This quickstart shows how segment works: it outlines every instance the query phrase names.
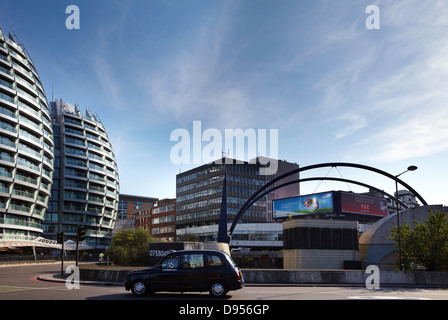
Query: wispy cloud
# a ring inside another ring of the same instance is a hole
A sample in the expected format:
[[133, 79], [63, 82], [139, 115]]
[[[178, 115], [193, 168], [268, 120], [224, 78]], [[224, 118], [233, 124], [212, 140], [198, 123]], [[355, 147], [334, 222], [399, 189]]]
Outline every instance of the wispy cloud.
[[376, 123], [375, 132], [368, 136], [363, 136], [360, 143], [353, 146], [352, 155], [362, 155], [363, 160], [369, 160], [385, 162], [393, 162], [406, 159], [433, 155], [448, 150], [448, 92], [445, 87], [448, 82], [448, 66], [446, 59], [448, 52], [448, 46], [440, 43], [438, 38], [426, 42], [428, 49], [420, 51], [411, 64], [399, 66], [380, 82], [370, 88], [368, 96], [370, 114]]
[[178, 52], [164, 63], [157, 72], [150, 72], [146, 74], [143, 82], [154, 108], [163, 114], [168, 114], [180, 123], [187, 121], [202, 119], [211, 121], [216, 120], [223, 124], [236, 121], [235, 114], [242, 112], [248, 114], [252, 111], [248, 103], [247, 94], [243, 87], [232, 84], [234, 68], [231, 61], [222, 55], [227, 51], [223, 48], [228, 44], [229, 35], [232, 31], [234, 14], [238, 7], [238, 2], [226, 2], [218, 12], [214, 12], [195, 28], [197, 32], [192, 42], [189, 46]]
[[122, 87], [119, 81], [118, 82], [119, 77], [114, 71], [112, 67], [102, 54], [95, 53], [92, 56], [93, 69], [103, 89], [104, 96], [110, 100], [114, 106], [120, 105], [120, 96]]
[[358, 114], [350, 113], [351, 114], [346, 114], [337, 118], [337, 120], [342, 120], [344, 124], [342, 129], [340, 129], [337, 133], [336, 131], [335, 138], [336, 140], [341, 139], [347, 136], [354, 134], [358, 131], [365, 127], [368, 123], [367, 119], [364, 117]]
[[[448, 45], [440, 39], [445, 39], [448, 28], [446, 4], [440, 1], [428, 2], [411, 1], [379, 2], [382, 20], [381, 30], [363, 34], [347, 29], [347, 38], [363, 44], [364, 48], [355, 44], [346, 57], [352, 60], [344, 59], [316, 84], [316, 88], [321, 90], [322, 96], [320, 107], [325, 110], [333, 122], [333, 129], [336, 140], [344, 139], [343, 156], [352, 160], [364, 161], [393, 162], [405, 159], [428, 156], [448, 150], [448, 92], [445, 87], [448, 82]], [[344, 38], [342, 33], [338, 38]]]
[[112, 107], [121, 109], [127, 106], [123, 105], [124, 99], [126, 83], [121, 80], [129, 76], [130, 70], [123, 74], [124, 68], [119, 68], [120, 64], [116, 61], [126, 62], [125, 58], [122, 54], [120, 59], [121, 50], [127, 47], [125, 42], [127, 26], [132, 19], [132, 15], [131, 6], [121, 1], [113, 0], [107, 2], [108, 12], [105, 16], [98, 19], [97, 28], [89, 34], [91, 38], [89, 51], [90, 61], [92, 68], [97, 79], [103, 90], [103, 94]]
[[433, 155], [448, 150], [448, 110], [436, 106], [417, 113], [402, 117], [401, 121], [390, 126], [369, 137], [365, 137], [356, 145], [350, 147], [351, 151], [346, 154], [348, 158], [385, 163]]

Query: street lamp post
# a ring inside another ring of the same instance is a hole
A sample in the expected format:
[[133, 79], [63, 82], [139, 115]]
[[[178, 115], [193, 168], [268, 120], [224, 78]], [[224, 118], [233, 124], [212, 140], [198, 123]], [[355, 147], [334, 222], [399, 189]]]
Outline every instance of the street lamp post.
[[[399, 213], [398, 194], [398, 183], [397, 179], [395, 179], [396, 193], [396, 198], [395, 203], [396, 201], [397, 222], [398, 236], [399, 257], [399, 262], [400, 270], [404, 270], [403, 269], [401, 254], [401, 243], [400, 224]], [[395, 176], [395, 178], [397, 178], [403, 174], [409, 171], [413, 171], [417, 170], [417, 167], [415, 166], [409, 166], [406, 171], [403, 172]]]

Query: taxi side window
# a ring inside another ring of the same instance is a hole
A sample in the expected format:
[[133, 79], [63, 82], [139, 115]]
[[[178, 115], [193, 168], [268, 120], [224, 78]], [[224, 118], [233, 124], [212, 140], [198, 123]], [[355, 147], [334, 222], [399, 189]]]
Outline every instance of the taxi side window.
[[209, 267], [214, 268], [219, 268], [224, 266], [224, 264], [218, 255], [207, 255], [207, 260]]
[[169, 256], [161, 263], [162, 269], [178, 269], [179, 267], [180, 261], [180, 257], [177, 255], [171, 255], [173, 256]]
[[183, 256], [183, 260], [182, 267], [185, 269], [192, 269], [203, 268], [204, 266], [204, 259], [203, 254], [186, 254]]

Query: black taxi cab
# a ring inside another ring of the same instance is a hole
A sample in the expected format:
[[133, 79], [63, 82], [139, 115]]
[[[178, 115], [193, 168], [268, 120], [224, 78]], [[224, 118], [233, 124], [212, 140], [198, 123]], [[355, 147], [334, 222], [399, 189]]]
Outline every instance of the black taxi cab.
[[125, 289], [138, 296], [154, 293], [158, 291], [193, 292], [203, 292], [207, 291], [214, 297], [222, 297], [226, 295], [228, 291], [240, 289], [244, 287], [244, 281], [242, 273], [230, 256], [224, 252], [212, 250], [182, 250], [168, 253], [160, 262], [153, 267], [129, 272], [125, 282]]

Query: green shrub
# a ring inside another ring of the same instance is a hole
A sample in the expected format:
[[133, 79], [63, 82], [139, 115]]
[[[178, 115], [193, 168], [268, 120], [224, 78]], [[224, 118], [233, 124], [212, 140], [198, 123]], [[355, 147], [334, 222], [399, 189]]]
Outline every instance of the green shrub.
[[117, 234], [112, 237], [111, 246], [106, 253], [114, 264], [118, 265], [137, 266], [144, 266], [148, 265], [149, 253], [149, 244], [152, 242], [159, 242], [159, 240], [152, 238], [148, 230], [140, 228], [136, 229], [125, 229], [119, 230], [118, 234]]

